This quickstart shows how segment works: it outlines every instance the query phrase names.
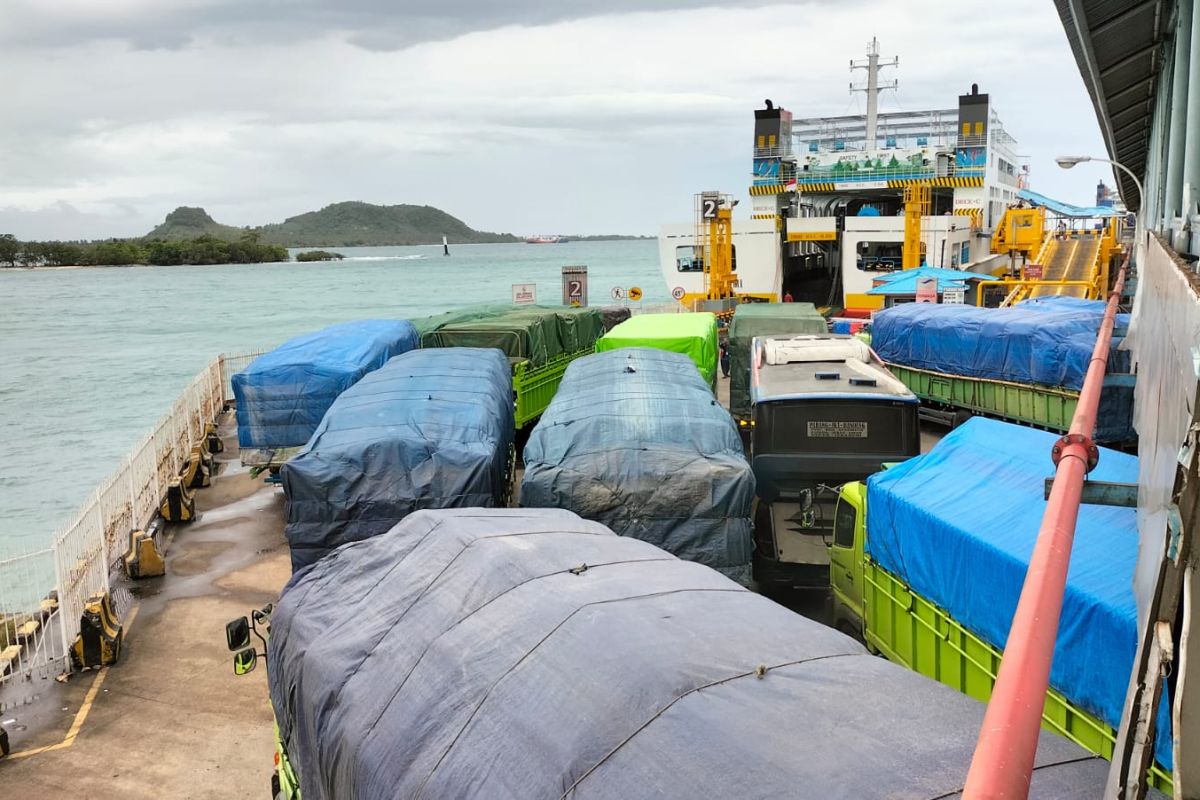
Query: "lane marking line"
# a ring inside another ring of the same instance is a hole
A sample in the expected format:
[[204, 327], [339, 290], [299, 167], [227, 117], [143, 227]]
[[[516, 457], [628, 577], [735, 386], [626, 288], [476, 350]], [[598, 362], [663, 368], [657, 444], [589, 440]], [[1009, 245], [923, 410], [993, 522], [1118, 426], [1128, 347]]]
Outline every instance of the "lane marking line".
[[[100, 669], [86, 695], [83, 703], [75, 716], [71, 726], [62, 740], [56, 743], [28, 750], [11, 753], [3, 760], [13, 760], [32, 756], [51, 751], [68, 748], [72, 745], [83, 727], [108, 673], [110, 667], [106, 666]], [[127, 618], [123, 624], [124, 635], [128, 633], [137, 615], [140, 604], [133, 606]]]

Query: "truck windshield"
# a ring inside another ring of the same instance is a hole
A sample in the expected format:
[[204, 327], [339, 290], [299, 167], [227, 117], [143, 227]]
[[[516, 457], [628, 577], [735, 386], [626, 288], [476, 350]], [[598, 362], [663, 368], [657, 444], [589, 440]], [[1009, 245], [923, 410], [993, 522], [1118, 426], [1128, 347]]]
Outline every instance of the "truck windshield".
[[833, 451], [846, 454], [909, 454], [916, 436], [914, 406], [889, 401], [807, 400], [771, 402], [757, 406], [754, 433], [754, 452], [759, 453], [821, 453]]

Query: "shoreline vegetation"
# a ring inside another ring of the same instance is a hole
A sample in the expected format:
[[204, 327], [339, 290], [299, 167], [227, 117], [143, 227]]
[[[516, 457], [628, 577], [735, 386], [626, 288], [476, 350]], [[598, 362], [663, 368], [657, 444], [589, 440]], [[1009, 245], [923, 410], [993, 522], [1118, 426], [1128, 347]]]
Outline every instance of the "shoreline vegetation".
[[322, 250], [313, 250], [296, 254], [295, 259], [298, 262], [338, 261], [342, 260], [346, 257], [339, 253]]
[[117, 239], [93, 242], [49, 241], [20, 241], [10, 234], [0, 234], [0, 268], [22, 268], [88, 266], [125, 266], [146, 265], [161, 266], [259, 263], [290, 261], [288, 249], [280, 245], [260, 244], [254, 232], [247, 232], [238, 241], [227, 242], [205, 234], [194, 238], [169, 241], [158, 239]]
[[[382, 206], [359, 202], [344, 202], [286, 219], [283, 223], [241, 228], [218, 223], [201, 207], [180, 207], [168, 214], [163, 222], [143, 237], [121, 238], [93, 241], [20, 241], [11, 234], [0, 233], [0, 268], [151, 265], [157, 266], [260, 263], [292, 261], [287, 248], [437, 245], [447, 237], [452, 245], [473, 244], [522, 243], [523, 239], [510, 234], [474, 230], [460, 220], [431, 206], [400, 205]], [[319, 249], [297, 254], [295, 260], [301, 262], [342, 260], [340, 253]], [[567, 241], [593, 241], [650, 239], [655, 237], [630, 235], [578, 235], [566, 237]]]

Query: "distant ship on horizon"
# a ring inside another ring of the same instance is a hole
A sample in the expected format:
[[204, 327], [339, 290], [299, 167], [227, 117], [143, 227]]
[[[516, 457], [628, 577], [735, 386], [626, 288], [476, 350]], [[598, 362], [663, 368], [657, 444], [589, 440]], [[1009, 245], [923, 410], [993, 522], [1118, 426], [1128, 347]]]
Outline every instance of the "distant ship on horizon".
[[566, 237], [555, 235], [538, 235], [529, 237], [524, 241], [529, 244], [545, 244], [564, 243], [568, 241]]

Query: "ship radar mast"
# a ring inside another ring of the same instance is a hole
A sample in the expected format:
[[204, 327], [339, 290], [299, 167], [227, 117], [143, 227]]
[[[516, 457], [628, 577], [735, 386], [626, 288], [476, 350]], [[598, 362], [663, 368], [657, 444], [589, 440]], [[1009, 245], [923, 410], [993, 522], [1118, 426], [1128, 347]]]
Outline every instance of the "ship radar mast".
[[898, 57], [892, 57], [890, 61], [880, 62], [878, 40], [873, 37], [868, 47], [866, 60], [850, 60], [850, 70], [862, 69], [867, 71], [867, 80], [865, 85], [850, 84], [850, 92], [866, 92], [867, 104], [865, 125], [866, 131], [866, 144], [869, 151], [877, 147], [878, 96], [880, 91], [886, 89], [897, 89], [898, 81], [894, 79], [883, 86], [879, 82], [879, 70], [884, 67], [898, 66]]

